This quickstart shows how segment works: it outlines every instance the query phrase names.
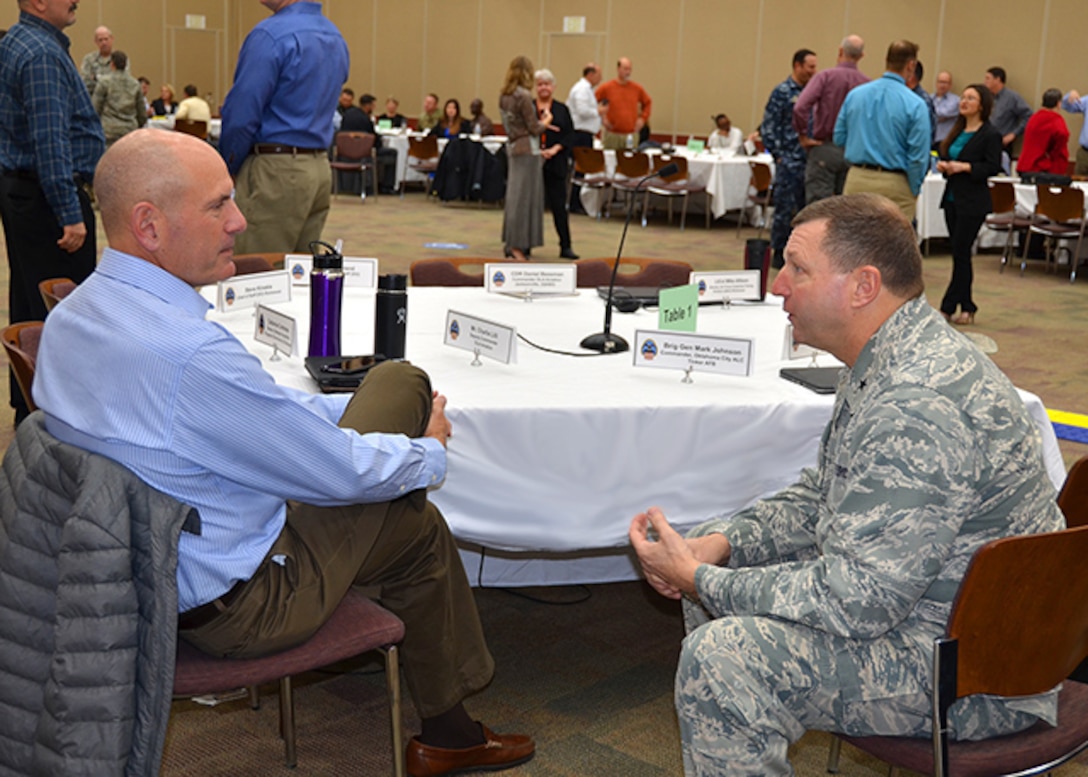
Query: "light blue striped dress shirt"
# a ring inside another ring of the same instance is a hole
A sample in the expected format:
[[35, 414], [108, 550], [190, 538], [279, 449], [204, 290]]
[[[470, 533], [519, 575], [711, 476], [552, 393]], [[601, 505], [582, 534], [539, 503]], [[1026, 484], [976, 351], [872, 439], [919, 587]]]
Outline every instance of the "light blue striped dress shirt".
[[437, 483], [445, 476], [445, 448], [434, 439], [382, 434], [360, 434], [336, 427], [349, 395], [313, 395], [279, 386], [231, 333], [205, 318], [209, 305], [195, 290], [176, 277], [141, 259], [107, 248], [96, 271], [51, 312], [41, 342], [33, 391], [35, 402], [45, 411], [48, 430], [60, 439], [107, 456], [130, 468], [150, 485], [199, 510], [202, 535], [181, 534], [178, 571], [180, 612], [214, 599], [253, 574], [285, 524], [287, 498], [321, 506], [383, 502]]

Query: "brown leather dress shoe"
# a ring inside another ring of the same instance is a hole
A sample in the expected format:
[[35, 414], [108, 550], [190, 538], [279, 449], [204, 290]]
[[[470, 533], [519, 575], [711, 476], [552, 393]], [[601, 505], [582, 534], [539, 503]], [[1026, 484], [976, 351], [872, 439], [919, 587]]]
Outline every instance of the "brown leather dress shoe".
[[435, 777], [479, 771], [498, 771], [513, 767], [529, 761], [534, 756], [535, 744], [530, 736], [515, 734], [497, 735], [481, 724], [486, 741], [482, 744], [467, 748], [451, 749], [428, 746], [419, 741], [418, 737], [412, 737], [407, 748], [407, 771], [410, 777]]

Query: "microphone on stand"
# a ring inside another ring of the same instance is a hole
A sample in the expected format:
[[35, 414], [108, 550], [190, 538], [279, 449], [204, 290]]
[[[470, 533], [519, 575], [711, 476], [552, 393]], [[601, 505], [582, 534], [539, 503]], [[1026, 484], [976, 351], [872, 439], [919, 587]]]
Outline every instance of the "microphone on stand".
[[580, 347], [604, 353], [621, 353], [629, 350], [629, 345], [625, 339], [611, 333], [611, 323], [615, 283], [627, 231], [632, 218], [634, 202], [642, 185], [654, 177], [663, 178], [675, 174], [680, 168], [673, 162], [639, 180], [633, 191], [610, 280], [606, 302], [603, 332], [587, 336], [580, 342]]

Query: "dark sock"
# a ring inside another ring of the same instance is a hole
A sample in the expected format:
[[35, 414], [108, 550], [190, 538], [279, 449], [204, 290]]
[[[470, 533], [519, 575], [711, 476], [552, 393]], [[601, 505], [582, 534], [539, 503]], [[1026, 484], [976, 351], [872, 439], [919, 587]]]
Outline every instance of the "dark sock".
[[419, 738], [422, 743], [430, 746], [451, 749], [467, 748], [482, 744], [486, 741], [481, 726], [469, 716], [462, 704], [458, 703], [454, 707], [439, 715], [422, 719], [422, 729]]

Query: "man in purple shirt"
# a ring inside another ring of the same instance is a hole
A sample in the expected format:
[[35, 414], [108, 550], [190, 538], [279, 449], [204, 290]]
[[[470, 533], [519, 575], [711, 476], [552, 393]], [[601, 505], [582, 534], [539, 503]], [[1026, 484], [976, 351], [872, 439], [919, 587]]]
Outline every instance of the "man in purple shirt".
[[848, 168], [842, 147], [835, 145], [832, 138], [837, 117], [848, 92], [857, 85], [867, 82], [869, 78], [859, 71], [857, 65], [864, 55], [864, 40], [858, 35], [848, 35], [841, 43], [836, 67], [819, 72], [808, 82], [794, 106], [793, 122], [801, 144], [808, 151], [805, 178], [805, 204], [842, 193]]

